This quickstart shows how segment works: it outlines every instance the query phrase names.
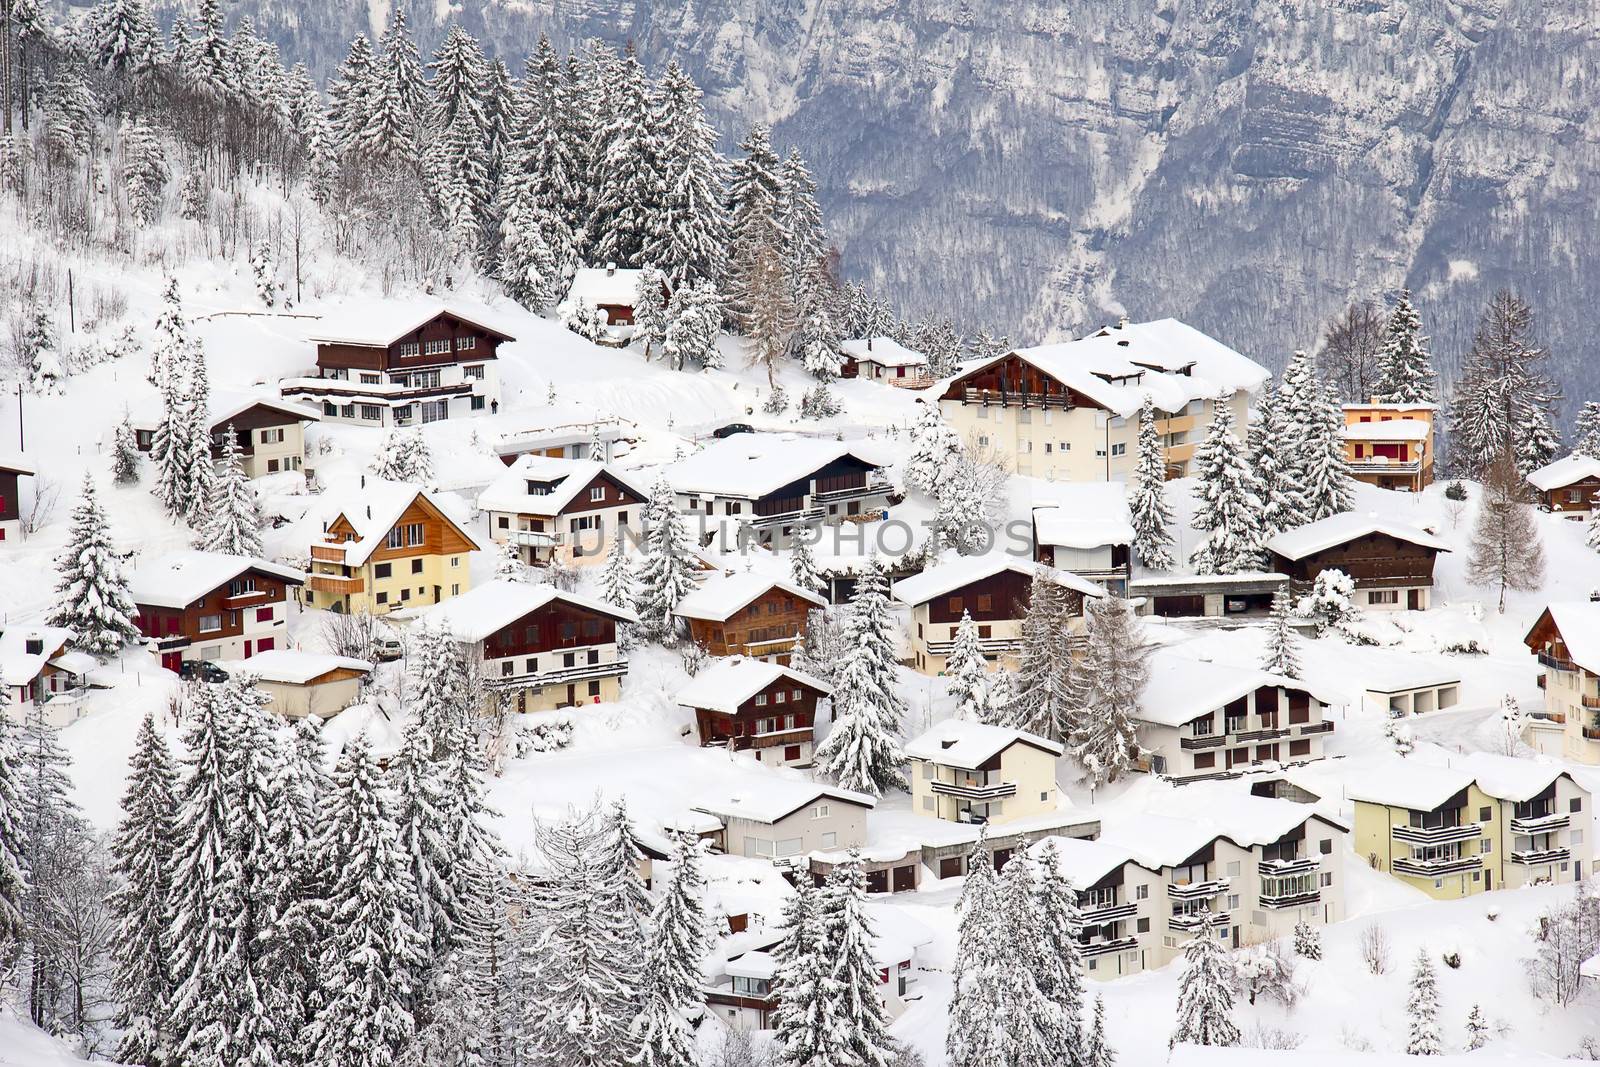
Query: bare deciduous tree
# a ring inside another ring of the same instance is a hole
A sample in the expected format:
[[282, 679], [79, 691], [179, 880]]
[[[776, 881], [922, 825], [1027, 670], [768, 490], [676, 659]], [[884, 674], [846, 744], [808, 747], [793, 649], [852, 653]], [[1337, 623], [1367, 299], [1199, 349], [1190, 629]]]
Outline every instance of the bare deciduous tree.
[[1385, 323], [1382, 313], [1372, 300], [1361, 300], [1348, 306], [1340, 316], [1327, 325], [1316, 359], [1320, 376], [1335, 385], [1343, 401], [1357, 403], [1369, 402], [1378, 378], [1377, 356], [1383, 341]]
[[1360, 936], [1360, 949], [1362, 958], [1370, 973], [1377, 975], [1385, 974], [1388, 966], [1389, 942], [1386, 931], [1383, 927], [1374, 923], [1364, 928]]
[[1526, 484], [1509, 451], [1503, 451], [1490, 467], [1485, 478], [1467, 564], [1467, 578], [1476, 585], [1498, 586], [1498, 612], [1505, 613], [1507, 591], [1526, 591], [1538, 588], [1544, 573], [1544, 554], [1528, 499]]

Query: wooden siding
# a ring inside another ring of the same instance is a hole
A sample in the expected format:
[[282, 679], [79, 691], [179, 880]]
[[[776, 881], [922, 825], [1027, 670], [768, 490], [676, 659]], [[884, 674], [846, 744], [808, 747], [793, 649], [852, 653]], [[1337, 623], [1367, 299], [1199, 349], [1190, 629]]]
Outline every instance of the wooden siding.
[[564, 601], [555, 601], [529, 613], [516, 621], [490, 635], [484, 642], [483, 658], [490, 659], [535, 655], [546, 652], [573, 649], [614, 643], [616, 639], [616, 620], [609, 616]]
[[[255, 609], [287, 603], [289, 581], [251, 569], [235, 581], [254, 578], [256, 593], [230, 597], [228, 593], [231, 582], [218, 586], [182, 609], [137, 604], [136, 624], [145, 637], [164, 641], [182, 637], [193, 643], [237, 637], [245, 631], [245, 621]], [[200, 627], [201, 617], [218, 615], [222, 628], [202, 631]]]
[[806, 632], [809, 611], [814, 605], [779, 588], [773, 587], [725, 621], [688, 619], [692, 639], [712, 655], [722, 656], [745, 653], [747, 644], [791, 639]]
[[962, 400], [968, 388], [995, 392], [1040, 394], [1062, 399], [1071, 406], [1100, 407], [1094, 400], [1072, 389], [1015, 354], [1010, 354], [1000, 360], [953, 379], [940, 399]]
[[[420, 545], [403, 545], [395, 549], [388, 546], [386, 530], [383, 544], [369, 557], [371, 561], [376, 562], [427, 555], [449, 555], [469, 553], [474, 547], [463, 537], [454, 524], [419, 494], [391, 528], [420, 523], [424, 526], [424, 542]], [[342, 512], [329, 527], [328, 535], [336, 540], [360, 539], [357, 531]]]
[[[1600, 497], [1600, 478], [1586, 477], [1563, 486], [1541, 493], [1542, 502], [1553, 512], [1574, 511], [1586, 511], [1592, 508], [1596, 499]], [[1567, 499], [1573, 490], [1581, 494], [1581, 499], [1576, 501]]]
[[1031, 579], [1025, 575], [1009, 570], [933, 598], [928, 604], [929, 622], [936, 624], [959, 623], [965, 610], [976, 623], [1019, 619], [1025, 614], [1030, 598]]
[[20, 516], [19, 489], [18, 483], [19, 475], [12, 471], [0, 471], [0, 521], [8, 521], [17, 520]]
[[[644, 505], [645, 499], [629, 490], [610, 474], [602, 471], [587, 483], [559, 513], [563, 515], [580, 513], [624, 506]], [[593, 488], [604, 488], [604, 496], [598, 501], [589, 499]]]
[[[471, 363], [496, 359], [498, 346], [505, 337], [447, 314], [442, 313], [386, 347], [325, 342], [318, 343], [317, 366], [326, 369], [395, 370], [421, 368], [456, 363]], [[426, 341], [450, 339], [452, 344], [450, 353], [425, 353]], [[474, 348], [459, 350], [455, 338], [474, 337]], [[418, 350], [416, 355], [401, 355], [401, 345], [416, 343]]]
[[1351, 576], [1358, 588], [1431, 585], [1437, 550], [1375, 532], [1294, 561], [1273, 553], [1272, 568], [1286, 574], [1296, 583], [1311, 583], [1325, 569], [1338, 569]]
[[[763, 746], [764, 738], [756, 737], [758, 720], [793, 715], [796, 721], [790, 730], [778, 734], [771, 744], [796, 744], [811, 740], [817, 700], [825, 695], [815, 688], [786, 677], [777, 680], [741, 704], [736, 715], [729, 715], [711, 709], [695, 708], [697, 729], [702, 745], [725, 744], [731, 736], [736, 750]], [[786, 696], [784, 703], [776, 703], [776, 697], [781, 690]], [[798, 702], [791, 698], [795, 689], [803, 694]], [[756, 701], [759, 696], [766, 696], [766, 704], [758, 706]]]
[[299, 417], [264, 405], [256, 404], [211, 426], [213, 458], [222, 456], [223, 439], [229, 426], [233, 425], [242, 454], [253, 455], [255, 442], [254, 431], [267, 428], [298, 426], [303, 420]]

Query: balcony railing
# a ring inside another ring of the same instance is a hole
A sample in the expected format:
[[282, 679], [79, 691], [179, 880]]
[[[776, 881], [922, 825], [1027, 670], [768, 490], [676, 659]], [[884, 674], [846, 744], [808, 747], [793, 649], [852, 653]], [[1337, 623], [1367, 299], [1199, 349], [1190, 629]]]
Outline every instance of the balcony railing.
[[1069, 396], [1005, 390], [993, 390], [968, 387], [964, 389], [963, 402], [967, 404], [979, 404], [983, 406], [1008, 406], [1050, 408], [1065, 410], [1071, 410], [1074, 406]]
[[1395, 873], [1423, 877], [1431, 877], [1480, 869], [1482, 865], [1481, 855], [1455, 857], [1427, 860], [1404, 857], [1397, 858], [1392, 861], [1392, 869]]
[[1570, 856], [1570, 849], [1563, 847], [1556, 848], [1521, 850], [1511, 850], [1510, 857], [1513, 863], [1521, 865], [1539, 865], [1568, 860]]
[[[1021, 637], [1001, 637], [999, 638], [980, 638], [978, 642], [979, 649], [986, 657], [1021, 652]], [[954, 648], [954, 640], [926, 641], [928, 653], [937, 656], [948, 655]]]
[[1202, 929], [1206, 926], [1227, 926], [1230, 921], [1230, 915], [1226, 912], [1192, 912], [1169, 915], [1167, 922], [1170, 930], [1182, 932], [1188, 932]]
[[1333, 722], [1324, 720], [1319, 722], [1301, 725], [1295, 732], [1301, 736], [1303, 736], [1334, 732], [1335, 727]]
[[1177, 900], [1193, 900], [1213, 897], [1227, 891], [1231, 882], [1226, 877], [1182, 884], [1168, 884], [1167, 893], [1169, 898]]
[[1097, 925], [1133, 917], [1137, 909], [1137, 904], [1132, 901], [1093, 907], [1086, 906], [1081, 909], [1081, 919], [1084, 925]]
[[237, 610], [267, 602], [271, 595], [269, 590], [251, 590], [224, 597], [219, 604], [223, 610]]
[[1188, 750], [1207, 749], [1222, 746], [1226, 740], [1225, 735], [1213, 734], [1192, 737], [1188, 736], [1180, 737], [1180, 748]]
[[1262, 907], [1275, 910], [1294, 907], [1299, 907], [1318, 902], [1320, 898], [1320, 890], [1311, 890], [1299, 893], [1280, 895], [1263, 895], [1258, 899]]
[[423, 399], [467, 395], [473, 391], [474, 381], [420, 387], [402, 386], [392, 382], [376, 383], [363, 383], [331, 378], [302, 377], [282, 380], [280, 390], [284, 396], [300, 395], [361, 400], [387, 405]]
[[1366, 457], [1359, 459], [1352, 459], [1347, 462], [1352, 473], [1413, 474], [1421, 472], [1422, 465], [1420, 460], [1402, 460], [1383, 457]]
[[311, 560], [344, 564], [346, 557], [346, 543], [330, 544], [312, 544], [310, 553]]
[[1600, 697], [1587, 694], [1581, 694], [1580, 700], [1583, 707], [1591, 709], [1600, 709]]
[[1079, 947], [1080, 955], [1086, 958], [1091, 958], [1131, 950], [1138, 948], [1138, 940], [1134, 937], [1128, 936], [1105, 941], [1084, 943], [1080, 942]]
[[1535, 816], [1513, 817], [1510, 822], [1510, 828], [1513, 834], [1530, 835], [1549, 832], [1567, 827], [1570, 823], [1570, 815], [1566, 813], [1551, 812]]
[[825, 512], [822, 507], [813, 506], [808, 508], [799, 509], [771, 515], [756, 515], [751, 517], [748, 524], [754, 529], [766, 529], [779, 526], [810, 522], [824, 517]]
[[1600, 740], [1600, 727], [1592, 726], [1583, 726], [1581, 729], [1582, 736], [1588, 740]]
[[1575, 672], [1579, 669], [1576, 664], [1569, 660], [1540, 651], [1537, 655], [1538, 662], [1545, 666], [1558, 671]]
[[628, 672], [628, 661], [625, 657], [616, 660], [591, 664], [580, 664], [572, 667], [540, 672], [533, 674], [515, 674], [491, 679], [486, 682], [487, 687], [493, 690], [514, 690], [541, 688], [548, 686], [622, 675]]
[[1003, 798], [1016, 795], [1018, 786], [1013, 782], [1001, 782], [988, 785], [953, 783], [936, 780], [929, 782], [930, 789], [933, 793], [975, 800], [986, 800]]
[[1263, 876], [1275, 877], [1309, 873], [1316, 870], [1320, 864], [1320, 856], [1305, 856], [1291, 859], [1264, 860], [1258, 866], [1259, 873]]
[[1467, 841], [1482, 836], [1482, 825], [1475, 823], [1430, 827], [1398, 825], [1392, 827], [1392, 835], [1395, 840], [1413, 844], [1437, 845]]
[[343, 595], [361, 593], [364, 589], [364, 579], [357, 577], [351, 577], [313, 574], [308, 576], [306, 584], [310, 591], [335, 595]]
[[891, 487], [887, 481], [868, 481], [865, 485], [816, 493], [812, 498], [814, 504], [825, 504], [864, 498], [872, 496], [885, 495], [890, 491]]
[[1250, 742], [1275, 739], [1288, 736], [1290, 732], [1288, 728], [1282, 727], [1265, 727], [1256, 729], [1237, 732], [1232, 734], [1237, 742]]

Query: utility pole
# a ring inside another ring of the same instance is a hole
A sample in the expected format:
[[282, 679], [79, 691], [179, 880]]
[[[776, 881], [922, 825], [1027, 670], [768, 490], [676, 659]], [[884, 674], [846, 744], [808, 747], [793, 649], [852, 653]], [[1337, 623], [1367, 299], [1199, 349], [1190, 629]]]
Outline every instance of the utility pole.
[[18, 413], [18, 447], [19, 453], [25, 452], [24, 426], [23, 409], [23, 387], [19, 380], [17, 387]]

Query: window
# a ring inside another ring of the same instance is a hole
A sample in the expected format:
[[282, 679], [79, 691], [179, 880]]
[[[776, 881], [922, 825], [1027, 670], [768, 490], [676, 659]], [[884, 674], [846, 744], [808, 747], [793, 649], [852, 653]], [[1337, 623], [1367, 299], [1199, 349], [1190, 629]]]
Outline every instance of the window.
[[390, 530], [386, 538], [386, 547], [391, 548], [400, 548], [404, 546], [404, 532], [400, 527], [396, 526]]
[[486, 398], [480, 395], [474, 395], [469, 398], [469, 409], [475, 411], [485, 410], [486, 405]]
[[820, 841], [823, 848], [828, 849], [836, 847], [837, 843], [837, 836], [836, 832], [827, 832], [821, 835]]
[[1141, 884], [1135, 887], [1135, 900], [1143, 900], [1148, 898], [1149, 885], [1145, 884]]
[[1333, 872], [1324, 871], [1320, 873], [1319, 883], [1320, 887], [1325, 888], [1332, 886], [1333, 882]]
[[1240, 908], [1240, 894], [1230, 894], [1227, 898], [1227, 907], [1231, 910]]
[[407, 546], [419, 546], [425, 544], [425, 536], [424, 523], [409, 523], [404, 526]]
[[340, 412], [341, 417], [347, 419], [354, 419], [356, 416], [356, 405], [352, 404], [346, 404], [341, 407]]
[[525, 659], [525, 673], [532, 674], [537, 674], [537, 658], [533, 657]]
[[1047, 802], [1049, 798], [1049, 791], [1040, 791], [1040, 798], [1041, 802]]
[[220, 614], [200, 615], [198, 624], [200, 632], [211, 632], [219, 630], [222, 628], [221, 618]]
[[359, 378], [360, 384], [374, 385], [381, 384], [382, 379], [381, 375], [373, 373], [360, 373]]
[[382, 417], [382, 408], [378, 405], [363, 404], [360, 408], [360, 416], [363, 420], [372, 421], [380, 421]]
[[1195, 753], [1193, 763], [1195, 770], [1212, 769], [1215, 767], [1215, 753]]
[[779, 840], [776, 844], [776, 856], [781, 857], [787, 857], [797, 855], [803, 850], [804, 842], [801, 838]]
[[1136, 925], [1136, 933], [1148, 933], [1150, 930], [1150, 918], [1138, 918]]
[[392, 564], [388, 563], [383, 563], [374, 565], [374, 575], [376, 579], [385, 579], [391, 577], [392, 571]]
[[1481, 839], [1480, 854], [1487, 854], [1492, 852], [1493, 841], [1488, 837]]
[[963, 610], [963, 599], [957, 596], [947, 597], [947, 608], [952, 613], [957, 613]]
[[767, 705], [767, 695], [763, 693], [761, 694], [757, 694], [755, 698], [755, 706], [759, 707], [763, 707]]
[[512, 675], [514, 670], [514, 663], [510, 660], [505, 660], [500, 663], [501, 677], [508, 677]]
[[827, 804], [819, 804], [813, 809], [812, 818], [817, 819], [826, 818], [829, 813], [829, 808]]
[[264, 429], [259, 432], [260, 443], [265, 444], [275, 444], [282, 443], [285, 439], [285, 430], [281, 427]]
[[1367, 596], [1368, 604], [1398, 604], [1400, 591], [1391, 589], [1385, 590], [1369, 590]]
[[381, 605], [387, 604], [388, 600], [388, 593], [381, 591], [376, 594], [376, 602]]
[[1485, 823], [1491, 821], [1492, 817], [1492, 808], [1485, 806], [1479, 808], [1479, 817], [1478, 821]]
[[400, 598], [402, 602], [409, 601], [411, 595], [411, 591], [408, 587], [400, 591]]
[[1332, 852], [1333, 843], [1332, 839], [1321, 839], [1319, 842], [1319, 852], [1323, 855], [1330, 855]]
[[1116, 443], [1111, 445], [1111, 456], [1116, 457], [1125, 456], [1127, 452], [1127, 447], [1126, 443]]
[[449, 338], [428, 340], [423, 343], [423, 353], [429, 355], [449, 354], [451, 350], [451, 342]]
[[977, 598], [977, 609], [980, 611], [987, 611], [992, 610], [992, 595], [979, 595]]
[[467, 365], [462, 368], [462, 372], [464, 379], [471, 380], [484, 380], [485, 376], [485, 369], [483, 365]]
[[[476, 336], [461, 336], [456, 338], [458, 350], [471, 350], [475, 349]], [[480, 365], [477, 369], [481, 372], [482, 369]]]
[[592, 697], [596, 697], [600, 695], [600, 684], [599, 680], [591, 680], [588, 684], [588, 695]]
[[448, 402], [443, 400], [437, 401], [428, 401], [421, 404], [421, 421], [425, 423], [448, 420]]
[[1573, 797], [1569, 803], [1569, 811], [1573, 813], [1581, 812], [1582, 808], [1582, 799], [1578, 797]]
[[777, 691], [774, 696], [774, 702], [778, 704], [782, 704], [786, 702], [787, 696], [787, 691]]
[[404, 342], [396, 345], [396, 354], [401, 357], [412, 356], [416, 356], [420, 350], [417, 342]]
[[256, 609], [255, 618], [257, 622], [271, 622], [273, 619], [273, 610], [270, 606]]
[[590, 494], [589, 498], [591, 502], [601, 502], [605, 500], [606, 492], [604, 486], [599, 486], [590, 488]]

